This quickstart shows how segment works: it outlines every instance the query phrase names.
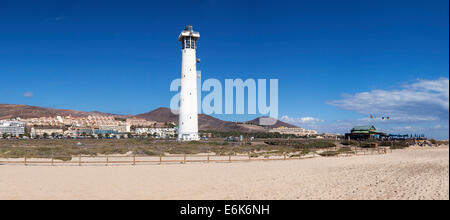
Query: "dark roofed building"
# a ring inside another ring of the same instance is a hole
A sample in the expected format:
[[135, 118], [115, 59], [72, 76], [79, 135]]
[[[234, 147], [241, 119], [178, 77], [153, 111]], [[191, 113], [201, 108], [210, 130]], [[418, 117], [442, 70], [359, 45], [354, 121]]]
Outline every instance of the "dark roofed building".
[[356, 126], [351, 129], [351, 133], [346, 133], [345, 135], [345, 139], [361, 140], [365, 140], [373, 138], [378, 139], [386, 135], [385, 133], [377, 131], [375, 127], [372, 125], [369, 125], [365, 126]]

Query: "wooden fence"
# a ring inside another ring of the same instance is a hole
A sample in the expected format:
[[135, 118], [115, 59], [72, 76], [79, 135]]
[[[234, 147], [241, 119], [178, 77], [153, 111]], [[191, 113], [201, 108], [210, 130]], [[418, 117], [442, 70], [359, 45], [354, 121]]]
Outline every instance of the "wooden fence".
[[[58, 155], [52, 155], [47, 157], [43, 156], [31, 158], [26, 156], [23, 158], [0, 158], [0, 165], [12, 164], [13, 165], [49, 165], [53, 166], [62, 164], [69, 165], [76, 165], [81, 166], [84, 164], [99, 165], [103, 165], [107, 166], [117, 164], [131, 165], [148, 164], [161, 164], [178, 163], [182, 164], [199, 162], [197, 163], [207, 163], [220, 162], [224, 163], [241, 162], [264, 161], [289, 160], [310, 159], [322, 154], [321, 152], [334, 151], [338, 149], [330, 148], [307, 154], [286, 154], [255, 156], [251, 154], [221, 155], [195, 155], [187, 154], [177, 155], [143, 156], [136, 155], [120, 156], [96, 156], [80, 155], [76, 156]], [[341, 152], [339, 154], [331, 156], [325, 155], [322, 157], [358, 156], [381, 154], [386, 154], [393, 151], [389, 148], [374, 148], [370, 149], [358, 148], [352, 148], [351, 151]], [[71, 160], [64, 160], [64, 158], [69, 159]]]

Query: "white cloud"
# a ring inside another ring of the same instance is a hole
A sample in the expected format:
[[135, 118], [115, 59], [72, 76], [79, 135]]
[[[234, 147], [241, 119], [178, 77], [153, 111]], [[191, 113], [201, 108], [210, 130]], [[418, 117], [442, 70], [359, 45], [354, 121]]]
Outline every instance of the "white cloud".
[[[317, 130], [324, 132], [330, 132], [343, 133], [348, 132], [351, 127], [358, 125], [374, 125], [377, 129], [387, 133], [418, 134], [424, 134], [429, 137], [444, 138], [448, 138], [449, 106], [449, 78], [441, 78], [434, 80], [418, 80], [413, 83], [402, 84], [398, 89], [392, 90], [375, 90], [353, 94], [343, 95], [342, 99], [328, 102], [328, 104], [347, 110], [353, 111], [365, 116], [358, 119], [348, 120], [340, 120], [324, 124]], [[390, 120], [382, 119], [383, 116], [389, 116]], [[375, 115], [378, 117], [371, 119], [369, 115]]]
[[[359, 125], [373, 125], [382, 132], [398, 134], [425, 134], [427, 137], [441, 139], [448, 139], [449, 105], [449, 78], [441, 78], [436, 80], [417, 80], [416, 82], [402, 85], [397, 89], [393, 90], [375, 90], [353, 94], [344, 95], [342, 99], [328, 102], [328, 104], [347, 110], [353, 111], [363, 115], [359, 118], [342, 120], [329, 121], [325, 121], [318, 118], [310, 117], [292, 118], [288, 116], [282, 116], [279, 120], [302, 127], [316, 130], [320, 133], [336, 133], [343, 134], [349, 132], [352, 127]], [[382, 119], [383, 116], [389, 116], [390, 120]], [[378, 117], [371, 119], [369, 115], [375, 115]]]
[[24, 95], [24, 97], [33, 97], [34, 94], [31, 92], [25, 92]]
[[286, 115], [280, 118], [280, 120], [286, 122], [286, 123], [290, 123], [298, 125], [307, 124], [312, 124], [320, 122], [324, 122], [325, 121], [317, 118], [311, 117], [310, 117], [292, 118]]
[[391, 120], [399, 122], [424, 122], [448, 120], [449, 110], [449, 78], [441, 78], [436, 80], [419, 80], [412, 84], [404, 84], [399, 90], [373, 90], [369, 92], [363, 92], [350, 95], [344, 95], [342, 99], [328, 102], [328, 104], [339, 107], [341, 109], [354, 111], [361, 114], [367, 115], [390, 116]]
[[317, 130], [323, 125], [325, 121], [321, 119], [312, 117], [308, 117], [292, 118], [286, 115], [280, 118], [281, 121], [298, 126], [306, 129], [310, 129]]

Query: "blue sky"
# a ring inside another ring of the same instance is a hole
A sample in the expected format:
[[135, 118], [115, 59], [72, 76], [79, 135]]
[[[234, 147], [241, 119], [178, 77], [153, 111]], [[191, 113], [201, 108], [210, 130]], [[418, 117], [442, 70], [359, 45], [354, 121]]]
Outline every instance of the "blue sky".
[[[396, 133], [424, 133], [435, 138], [448, 138], [449, 18], [449, 1], [413, 1], [206, 1], [0, 1], [0, 70], [2, 85], [0, 89], [0, 103], [24, 104], [89, 111], [95, 110], [121, 114], [143, 113], [161, 106], [168, 107], [173, 94], [169, 90], [170, 82], [179, 76], [181, 52], [177, 37], [186, 24], [192, 24], [201, 34], [197, 56], [203, 60], [198, 67], [203, 73], [203, 78], [215, 78], [221, 80], [228, 78], [279, 78], [279, 112], [283, 120], [323, 132], [344, 132], [354, 125], [371, 123], [384, 130]], [[257, 116], [247, 115], [218, 115], [222, 120], [248, 120]], [[393, 121], [367, 121], [369, 114], [391, 115]]]

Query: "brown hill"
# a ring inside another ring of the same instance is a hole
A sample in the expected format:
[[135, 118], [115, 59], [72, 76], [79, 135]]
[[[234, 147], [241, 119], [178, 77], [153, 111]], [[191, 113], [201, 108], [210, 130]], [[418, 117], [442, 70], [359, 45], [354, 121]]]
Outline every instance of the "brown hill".
[[[199, 130], [213, 130], [230, 131], [234, 130], [241, 131], [246, 131], [246, 129], [240, 126], [235, 123], [218, 119], [208, 115], [199, 114]], [[174, 114], [169, 108], [158, 108], [158, 109], [151, 111], [147, 113], [135, 115], [137, 117], [146, 119], [150, 121], [165, 122], [172, 122], [176, 124], [178, 123], [178, 115]]]
[[97, 112], [87, 112], [71, 110], [61, 109], [45, 108], [41, 107], [24, 105], [4, 104], [0, 104], [0, 119], [9, 119], [18, 117], [23, 118], [31, 118], [46, 117], [65, 116], [71, 115], [75, 117], [81, 117], [91, 115], [112, 115], [112, 114]]
[[172, 122], [177, 123], [178, 121], [178, 115], [173, 114], [171, 110], [168, 108], [167, 108], [162, 107], [146, 113], [136, 115], [136, 117], [141, 118], [143, 118], [150, 121], [165, 122]]
[[249, 132], [250, 130], [244, 127], [239, 124], [233, 122], [225, 121], [218, 119], [208, 115], [203, 114], [199, 114], [199, 130], [207, 130], [228, 131], [232, 131]]
[[[278, 120], [277, 119], [274, 125], [268, 126], [260, 126], [260, 117], [245, 123], [236, 123], [228, 121], [224, 121], [205, 114], [199, 114], [199, 130], [210, 130], [231, 131], [254, 132], [258, 132], [265, 131], [268, 129], [282, 126], [292, 128], [298, 127]], [[151, 121], [166, 122], [171, 122], [178, 123], [178, 115], [172, 113], [169, 108], [158, 108], [158, 109], [151, 111], [147, 113], [136, 115], [136, 117], [143, 118]]]
[[[9, 119], [18, 117], [23, 118], [56, 117], [54, 116], [66, 116], [71, 115], [75, 117], [85, 117], [89, 115], [111, 115], [125, 118], [131, 115], [118, 115], [100, 112], [96, 111], [92, 112], [87, 112], [63, 109], [46, 108], [34, 106], [22, 105], [0, 104], [0, 119]], [[283, 126], [288, 127], [297, 127], [277, 120], [275, 125], [267, 126], [260, 126], [260, 117], [244, 123], [237, 123], [228, 121], [224, 121], [205, 114], [199, 114], [199, 130], [206, 130], [229, 131], [252, 132], [260, 132], [267, 131], [267, 129]], [[169, 108], [158, 108], [158, 109], [142, 114], [135, 115], [135, 117], [146, 119], [150, 121], [165, 122], [171, 122], [178, 123], [178, 115], [172, 113]]]
[[[261, 117], [245, 122], [248, 124], [257, 125], [272, 129], [273, 128], [283, 127], [294, 128], [298, 128], [298, 126], [297, 126], [283, 122], [282, 121], [271, 118], [265, 117]], [[276, 122], [272, 125], [264, 125], [264, 120], [268, 120], [272, 122]]]

